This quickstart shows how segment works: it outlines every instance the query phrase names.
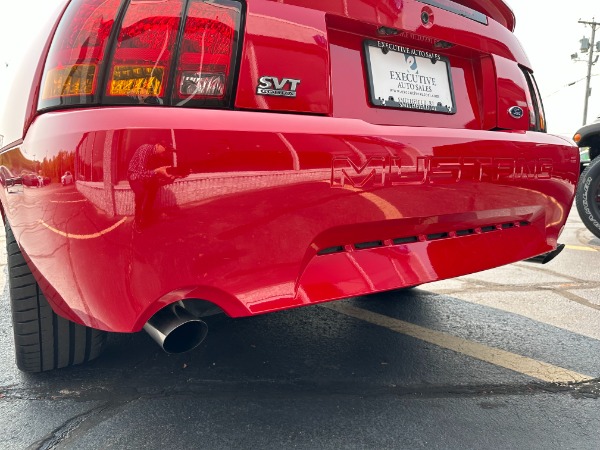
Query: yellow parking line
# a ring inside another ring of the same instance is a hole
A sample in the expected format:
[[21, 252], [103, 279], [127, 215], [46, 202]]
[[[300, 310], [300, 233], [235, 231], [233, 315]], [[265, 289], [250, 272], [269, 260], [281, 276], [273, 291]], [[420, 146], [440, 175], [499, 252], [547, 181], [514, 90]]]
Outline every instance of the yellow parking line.
[[342, 302], [334, 302], [322, 305], [322, 306], [342, 314], [386, 328], [398, 333], [404, 334], [435, 345], [439, 347], [454, 351], [489, 363], [515, 371], [546, 382], [563, 383], [582, 382], [591, 380], [595, 377], [589, 376], [543, 362], [471, 341], [443, 332], [433, 330], [366, 310]]
[[585, 251], [596, 252], [600, 250], [598, 248], [583, 246], [566, 245], [565, 248], [572, 250]]
[[60, 201], [54, 200], [50, 202], [53, 203], [58, 203], [63, 204], [74, 203], [78, 203], [87, 202], [87, 200], [85, 199], [80, 199], [78, 200], [72, 200]]
[[[380, 196], [373, 192], [364, 192], [362, 189], [353, 187], [353, 186], [346, 185], [343, 189], [348, 191], [357, 192], [359, 196], [370, 202], [380, 210], [384, 215], [385, 219], [397, 219], [403, 217], [402, 213], [391, 203], [386, 200]], [[328, 180], [323, 182], [328, 184], [332, 183]]]
[[99, 237], [112, 231], [118, 227], [126, 221], [126, 217], [123, 218], [111, 226], [105, 229], [95, 233], [89, 234], [74, 234], [65, 232], [57, 229], [49, 225], [42, 220], [39, 220], [40, 224], [42, 225], [51, 231], [57, 234], [67, 238], [81, 240], [85, 240], [94, 239]]
[[384, 215], [385, 219], [397, 219], [403, 217], [399, 210], [392, 204], [378, 195], [374, 193], [370, 192], [364, 192], [359, 194], [363, 198], [369, 201], [375, 205]]

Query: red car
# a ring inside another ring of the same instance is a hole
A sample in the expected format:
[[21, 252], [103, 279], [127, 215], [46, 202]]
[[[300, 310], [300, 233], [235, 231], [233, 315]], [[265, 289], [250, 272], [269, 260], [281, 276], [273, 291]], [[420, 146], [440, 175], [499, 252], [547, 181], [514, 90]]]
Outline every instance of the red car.
[[515, 17], [502, 0], [213, 0], [64, 0], [64, 9], [50, 25], [20, 71], [0, 127], [5, 142], [0, 161], [12, 174], [40, 168], [55, 179], [70, 170], [76, 183], [0, 194], [6, 228], [17, 365], [24, 371], [41, 371], [72, 365], [97, 357], [107, 332], [135, 332], [145, 329], [169, 352], [185, 351], [199, 344], [207, 330], [200, 317], [218, 310], [236, 318], [406, 287], [475, 272], [538, 256], [546, 260], [560, 249], [557, 242], [572, 203], [579, 168], [578, 149], [561, 138], [547, 134], [542, 104], [529, 62], [513, 32]]

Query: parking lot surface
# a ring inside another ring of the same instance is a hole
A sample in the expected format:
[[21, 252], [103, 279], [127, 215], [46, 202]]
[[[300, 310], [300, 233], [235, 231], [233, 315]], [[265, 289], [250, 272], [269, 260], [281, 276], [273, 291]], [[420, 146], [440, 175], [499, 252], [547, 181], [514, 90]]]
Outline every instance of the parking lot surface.
[[183, 355], [165, 355], [146, 334], [110, 335], [105, 354], [89, 365], [32, 376], [20, 373], [13, 364], [12, 332], [5, 265], [1, 268], [0, 291], [0, 449], [115, 449], [124, 448], [399, 449], [599, 449], [600, 441], [600, 241], [586, 230], [573, 210], [561, 239], [567, 248], [545, 267], [524, 262], [456, 279], [424, 285], [411, 290], [386, 293], [244, 319], [215, 316], [208, 318], [209, 335], [197, 350]]

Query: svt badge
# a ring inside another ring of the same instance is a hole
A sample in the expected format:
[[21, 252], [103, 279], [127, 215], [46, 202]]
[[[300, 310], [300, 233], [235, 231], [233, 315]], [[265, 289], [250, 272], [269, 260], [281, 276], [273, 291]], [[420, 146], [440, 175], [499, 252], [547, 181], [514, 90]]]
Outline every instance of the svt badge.
[[296, 97], [296, 91], [297, 87], [300, 83], [300, 80], [296, 79], [284, 78], [280, 80], [276, 77], [264, 76], [259, 79], [259, 84], [257, 88], [257, 95], [277, 96], [288, 97]]

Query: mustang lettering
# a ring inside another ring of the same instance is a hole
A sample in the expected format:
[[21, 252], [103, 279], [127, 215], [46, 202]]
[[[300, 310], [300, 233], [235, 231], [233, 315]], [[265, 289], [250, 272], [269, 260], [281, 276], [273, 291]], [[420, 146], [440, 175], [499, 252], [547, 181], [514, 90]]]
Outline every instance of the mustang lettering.
[[404, 184], [453, 183], [461, 181], [494, 182], [514, 181], [524, 179], [548, 180], [552, 178], [553, 164], [552, 159], [544, 158], [531, 160], [507, 158], [471, 157], [418, 157], [413, 161], [407, 161], [399, 157], [381, 156], [383, 157], [371, 157], [362, 165], [356, 164], [349, 158], [334, 158], [332, 162], [331, 181], [331, 187], [343, 187], [349, 185], [355, 188], [390, 186], [398, 186]]

